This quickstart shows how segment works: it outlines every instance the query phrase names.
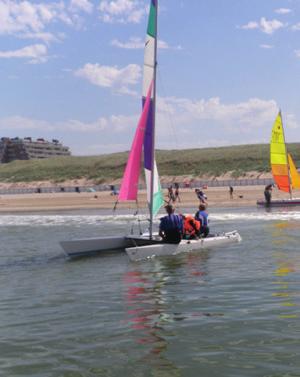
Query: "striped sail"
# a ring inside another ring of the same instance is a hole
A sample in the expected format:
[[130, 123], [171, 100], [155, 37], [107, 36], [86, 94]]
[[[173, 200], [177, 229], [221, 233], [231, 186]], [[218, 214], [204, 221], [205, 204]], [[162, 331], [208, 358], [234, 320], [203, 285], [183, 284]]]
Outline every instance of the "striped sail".
[[297, 170], [293, 160], [290, 154], [288, 154], [288, 158], [290, 171], [290, 177], [293, 190], [294, 189], [300, 189], [300, 176]]
[[285, 142], [284, 135], [281, 112], [279, 112], [272, 129], [272, 133], [270, 149], [270, 158], [273, 177], [277, 185], [278, 189], [286, 192], [290, 192], [290, 182], [288, 165], [288, 161]]
[[[156, 52], [157, 12], [158, 9], [157, 4], [157, 0], [151, 0], [146, 39], [145, 44], [143, 75], [143, 95], [142, 102], [144, 107], [145, 105], [147, 91], [151, 82], [154, 81], [154, 89], [151, 97], [148, 121], [147, 121], [144, 145], [144, 162], [145, 174], [147, 189], [147, 196], [150, 212], [155, 216], [163, 204], [163, 195], [161, 189], [158, 172], [157, 170], [154, 153], [155, 110], [156, 72]], [[153, 190], [151, 190], [151, 179], [153, 179]], [[150, 207], [152, 201], [152, 210]]]
[[142, 151], [145, 135], [145, 131], [147, 122], [148, 122], [152, 90], [153, 86], [153, 80], [150, 84], [145, 102], [142, 113], [139, 120], [135, 135], [129, 155], [122, 182], [119, 195], [118, 197], [118, 201], [122, 201], [137, 200], [138, 185], [140, 170], [141, 163]]

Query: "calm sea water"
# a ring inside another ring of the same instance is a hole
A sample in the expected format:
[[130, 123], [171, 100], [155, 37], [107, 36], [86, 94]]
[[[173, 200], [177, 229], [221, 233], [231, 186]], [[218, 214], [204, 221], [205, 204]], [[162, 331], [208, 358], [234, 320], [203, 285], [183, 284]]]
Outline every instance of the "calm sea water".
[[116, 218], [105, 212], [78, 212], [55, 214], [0, 215], [0, 284], [1, 290], [0, 313], [0, 376], [80, 377], [105, 376], [190, 376], [267, 377], [300, 376], [300, 212], [293, 210], [267, 212], [254, 209], [218, 210], [211, 211], [211, 228], [218, 231], [238, 229], [244, 239], [242, 243], [221, 249], [136, 263], [130, 262], [125, 254], [114, 254], [71, 261], [64, 256], [58, 242], [69, 238], [95, 236], [102, 232], [115, 234], [128, 229], [131, 216], [120, 214]]

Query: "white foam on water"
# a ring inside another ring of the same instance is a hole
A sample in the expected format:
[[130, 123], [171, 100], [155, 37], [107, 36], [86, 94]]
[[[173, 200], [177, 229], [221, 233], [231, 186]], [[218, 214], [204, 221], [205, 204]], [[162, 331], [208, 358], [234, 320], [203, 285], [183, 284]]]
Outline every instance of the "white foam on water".
[[[45, 226], [54, 226], [65, 225], [76, 226], [84, 224], [87, 225], [96, 225], [102, 222], [114, 223], [115, 225], [120, 224], [137, 221], [137, 217], [133, 215], [119, 215], [117, 216], [107, 215], [44, 215], [5, 215], [0, 217], [0, 227], [9, 226], [30, 226], [34, 227]], [[139, 219], [144, 222], [148, 219], [146, 216], [139, 216]]]
[[208, 217], [212, 220], [223, 221], [245, 220], [249, 221], [253, 220], [254, 221], [260, 220], [261, 221], [274, 221], [279, 220], [283, 221], [300, 220], [300, 212], [298, 211], [294, 212], [290, 211], [288, 212], [264, 212], [258, 213], [260, 212], [238, 213], [218, 213], [212, 214]]
[[[119, 215], [115, 216], [111, 215], [44, 215], [6, 215], [0, 216], [0, 227], [17, 226], [29, 226], [33, 227], [48, 226], [46, 227], [64, 225], [68, 226], [91, 225], [96, 225], [102, 222], [109, 223], [113, 223], [116, 225], [131, 222], [137, 222], [139, 219], [143, 224], [147, 222], [147, 215], [140, 215], [137, 217], [133, 215]], [[258, 221], [274, 221], [278, 220], [285, 221], [300, 220], [300, 211], [276, 212], [230, 212], [212, 213], [208, 215], [211, 221], [229, 222], [234, 221]], [[155, 219], [155, 223], [159, 223], [159, 219]]]

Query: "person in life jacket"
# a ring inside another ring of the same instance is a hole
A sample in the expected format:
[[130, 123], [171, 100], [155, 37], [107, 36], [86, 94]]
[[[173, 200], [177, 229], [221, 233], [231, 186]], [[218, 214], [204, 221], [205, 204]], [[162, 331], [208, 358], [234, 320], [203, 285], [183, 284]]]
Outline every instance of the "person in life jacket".
[[174, 213], [174, 209], [172, 205], [168, 204], [165, 208], [167, 215], [161, 218], [160, 221], [159, 230], [159, 234], [162, 238], [164, 242], [169, 243], [177, 244], [180, 243], [181, 239], [182, 239], [183, 227], [182, 217]]
[[200, 221], [196, 220], [192, 215], [186, 215], [184, 216], [183, 217], [184, 223], [183, 227], [184, 229], [183, 234], [183, 238], [188, 239], [195, 239], [199, 237], [200, 231], [201, 226]]

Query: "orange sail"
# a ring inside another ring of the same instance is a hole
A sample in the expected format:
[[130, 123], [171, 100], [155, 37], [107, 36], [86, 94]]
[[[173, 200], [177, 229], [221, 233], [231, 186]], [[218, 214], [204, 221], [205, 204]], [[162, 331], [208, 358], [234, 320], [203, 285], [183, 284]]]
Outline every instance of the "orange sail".
[[290, 182], [288, 165], [288, 161], [285, 142], [284, 135], [282, 120], [281, 116], [281, 112], [279, 112], [272, 129], [272, 133], [270, 149], [270, 158], [273, 177], [277, 185], [278, 189], [289, 193], [291, 192], [290, 187]]
[[292, 187], [294, 189], [300, 189], [300, 176], [296, 168], [293, 160], [290, 154], [288, 154], [288, 158], [290, 171], [290, 175]]

